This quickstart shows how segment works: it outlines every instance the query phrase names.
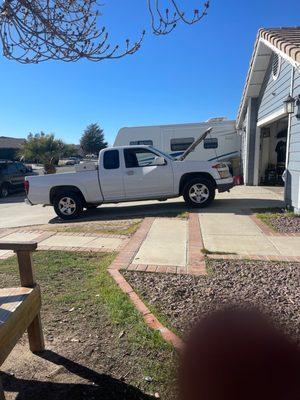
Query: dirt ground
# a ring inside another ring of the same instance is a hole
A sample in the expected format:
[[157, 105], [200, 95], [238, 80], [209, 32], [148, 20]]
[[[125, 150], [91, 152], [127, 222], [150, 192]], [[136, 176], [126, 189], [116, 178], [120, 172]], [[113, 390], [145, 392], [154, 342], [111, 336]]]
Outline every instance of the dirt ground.
[[[155, 395], [165, 399], [173, 399], [165, 383], [157, 381], [153, 374], [153, 367], [158, 371], [161, 366], [169, 362], [170, 350], [148, 347], [146, 342], [132, 342], [129, 338], [130, 332], [112, 321], [99, 297], [97, 286], [94, 279], [98, 263], [110, 264], [112, 255], [104, 255], [96, 256], [68, 254], [62, 259], [58, 252], [40, 252], [35, 255], [38, 280], [41, 286], [43, 300], [42, 319], [47, 350], [36, 356], [29, 351], [26, 334], [20, 341], [1, 368], [1, 376], [7, 400], [17, 399], [44, 400], [110, 399], [129, 400], [155, 398]], [[16, 269], [11, 267], [11, 260], [1, 261], [0, 279], [2, 288], [18, 284]], [[13, 269], [13, 275], [9, 269]]]

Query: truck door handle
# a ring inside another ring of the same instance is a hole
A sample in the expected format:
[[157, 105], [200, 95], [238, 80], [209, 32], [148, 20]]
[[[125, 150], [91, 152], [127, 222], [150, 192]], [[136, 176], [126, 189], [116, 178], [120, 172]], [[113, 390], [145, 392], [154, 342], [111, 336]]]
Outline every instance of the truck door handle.
[[134, 171], [132, 170], [126, 172], [128, 176], [129, 175], [134, 175]]

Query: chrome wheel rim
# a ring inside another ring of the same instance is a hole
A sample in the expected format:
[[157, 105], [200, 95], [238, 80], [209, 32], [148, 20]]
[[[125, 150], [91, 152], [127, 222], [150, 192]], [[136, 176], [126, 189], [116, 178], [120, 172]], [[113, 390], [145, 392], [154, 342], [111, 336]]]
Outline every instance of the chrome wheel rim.
[[73, 215], [76, 210], [76, 204], [74, 200], [72, 198], [68, 197], [64, 197], [62, 198], [61, 198], [58, 204], [59, 211], [64, 215]]
[[191, 187], [189, 190], [189, 196], [191, 200], [192, 201], [197, 204], [200, 204], [205, 202], [209, 197], [209, 190], [207, 186], [201, 183], [197, 183], [192, 186]]

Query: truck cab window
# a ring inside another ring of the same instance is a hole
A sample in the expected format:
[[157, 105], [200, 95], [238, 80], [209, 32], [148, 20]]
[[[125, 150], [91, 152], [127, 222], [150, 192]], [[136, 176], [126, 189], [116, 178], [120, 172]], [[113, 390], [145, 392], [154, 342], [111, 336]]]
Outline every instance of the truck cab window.
[[149, 166], [153, 165], [153, 161], [158, 156], [149, 150], [145, 149], [136, 149], [132, 148], [134, 149], [125, 149], [124, 151], [124, 155], [126, 168], [133, 168]]
[[119, 155], [119, 151], [117, 150], [109, 150], [104, 152], [103, 163], [105, 169], [118, 169], [120, 165]]

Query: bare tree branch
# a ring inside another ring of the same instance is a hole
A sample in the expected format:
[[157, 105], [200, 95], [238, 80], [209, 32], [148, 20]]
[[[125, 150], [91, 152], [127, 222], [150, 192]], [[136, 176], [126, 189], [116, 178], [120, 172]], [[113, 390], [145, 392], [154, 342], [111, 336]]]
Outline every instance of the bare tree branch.
[[[138, 51], [145, 35], [145, 30], [136, 42], [132, 43], [127, 38], [122, 49], [119, 45], [111, 46], [109, 42], [109, 35], [105, 27], [98, 27], [101, 14], [99, 10], [102, 5], [98, 4], [96, 0], [2, 0], [0, 7], [0, 38], [4, 56], [9, 59], [24, 63], [36, 63], [49, 60], [62, 60], [68, 62], [76, 61], [80, 59], [87, 59], [93, 61], [101, 61], [105, 59], [118, 59], [133, 54]], [[170, 0], [175, 13], [171, 16], [168, 8], [162, 14], [158, 0], [147, 0], [151, 18], [152, 31], [157, 35], [166, 35], [174, 29], [179, 21], [190, 25], [200, 21], [206, 14], [210, 2], [205, 2], [202, 14], [196, 9], [191, 19], [185, 17], [185, 13], [179, 8], [175, 0]]]
[[173, 9], [171, 12], [169, 8], [167, 8], [163, 12], [161, 8], [160, 0], [147, 0], [149, 12], [151, 17], [151, 25], [153, 33], [157, 35], [166, 35], [173, 31], [176, 27], [179, 22], [182, 22], [189, 25], [192, 25], [202, 20], [207, 14], [210, 3], [209, 1], [204, 2], [201, 13], [198, 9], [194, 10], [193, 14], [190, 18], [186, 17], [185, 12], [178, 6], [177, 1], [173, 0], [169, 0]]
[[105, 27], [98, 29], [97, 22], [99, 15], [99, 6], [95, 0], [4, 0], [0, 10], [0, 39], [2, 44], [4, 56], [22, 63], [35, 63], [50, 60], [76, 61], [83, 58], [93, 61], [100, 61], [106, 59], [116, 59], [134, 53], [139, 49], [145, 33], [143, 32], [139, 40], [132, 44], [127, 38], [123, 50], [117, 45], [113, 47], [108, 43], [109, 35]]

